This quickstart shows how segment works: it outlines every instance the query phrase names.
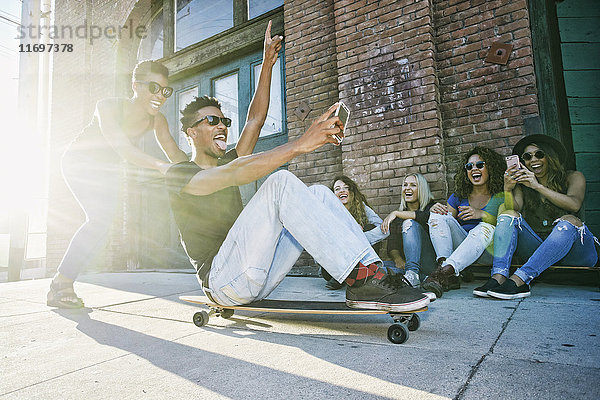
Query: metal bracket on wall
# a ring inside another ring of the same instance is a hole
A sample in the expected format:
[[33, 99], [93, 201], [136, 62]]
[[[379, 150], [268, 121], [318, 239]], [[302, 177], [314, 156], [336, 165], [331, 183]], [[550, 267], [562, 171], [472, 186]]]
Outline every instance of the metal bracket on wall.
[[308, 115], [310, 113], [311, 109], [306, 101], [302, 101], [298, 106], [295, 111], [295, 115], [297, 116], [300, 121], [304, 121]]
[[493, 42], [485, 59], [486, 63], [487, 62], [504, 65], [507, 63], [511, 53], [513, 47], [512, 44], [508, 44], [497, 42]]

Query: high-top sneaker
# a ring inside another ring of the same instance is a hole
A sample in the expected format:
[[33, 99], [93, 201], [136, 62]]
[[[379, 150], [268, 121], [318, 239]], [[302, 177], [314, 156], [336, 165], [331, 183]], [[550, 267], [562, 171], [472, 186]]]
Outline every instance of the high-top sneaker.
[[460, 280], [455, 274], [454, 268], [450, 265], [445, 265], [447, 266], [437, 268], [432, 274], [428, 276], [422, 284], [422, 288], [426, 290], [431, 291], [436, 294], [437, 298], [442, 297], [444, 291], [460, 288]]

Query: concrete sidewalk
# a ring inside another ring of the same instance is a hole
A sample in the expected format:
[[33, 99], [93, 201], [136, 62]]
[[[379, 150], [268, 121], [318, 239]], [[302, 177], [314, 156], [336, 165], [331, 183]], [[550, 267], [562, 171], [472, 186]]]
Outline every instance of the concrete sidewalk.
[[[200, 329], [191, 323], [192, 314], [200, 309], [177, 299], [181, 295], [202, 294], [193, 274], [182, 273], [98, 273], [84, 276], [75, 288], [89, 308], [82, 310], [59, 310], [47, 308], [45, 300], [49, 279], [0, 284], [0, 398], [12, 399], [354, 399], [390, 398], [395, 399], [600, 399], [600, 292], [594, 287], [575, 287], [535, 284], [531, 297], [517, 302], [474, 298], [470, 291], [482, 282], [468, 284], [431, 304], [429, 312], [422, 313], [422, 325], [402, 346], [389, 343], [385, 334], [392, 321], [388, 315], [345, 316], [236, 313], [230, 320], [212, 317], [208, 325]], [[326, 291], [323, 279], [288, 277], [270, 298], [293, 299], [342, 300], [345, 291]]]

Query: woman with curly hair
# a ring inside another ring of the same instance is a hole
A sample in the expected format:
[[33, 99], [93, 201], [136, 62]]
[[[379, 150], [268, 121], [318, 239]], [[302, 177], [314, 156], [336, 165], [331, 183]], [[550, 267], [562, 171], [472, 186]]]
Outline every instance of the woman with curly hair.
[[[344, 175], [334, 177], [330, 188], [339, 199], [363, 230], [370, 244], [378, 251], [378, 246], [373, 246], [387, 237], [390, 233], [384, 233], [380, 228], [383, 221], [369, 206], [366, 198], [359, 189], [357, 184], [350, 178]], [[323, 268], [321, 272], [323, 276], [328, 282], [326, 286], [330, 289], [338, 289], [343, 286], [329, 275]]]
[[478, 260], [483, 264], [491, 264], [491, 255], [485, 251], [492, 241], [499, 206], [504, 202], [503, 183], [503, 174], [505, 170], [505, 162], [497, 152], [487, 148], [477, 146], [463, 157], [463, 166], [455, 176], [455, 191], [447, 201], [447, 206], [437, 203], [431, 208], [431, 215], [429, 219], [430, 235], [436, 254], [438, 267], [422, 284], [423, 289], [434, 292], [440, 298], [444, 291], [460, 288], [459, 272]]
[[[504, 299], [524, 298], [530, 295], [529, 283], [548, 267], [559, 262], [564, 265], [593, 266], [598, 259], [594, 244], [597, 240], [579, 218], [578, 214], [584, 199], [586, 183], [584, 175], [578, 171], [566, 171], [563, 166], [566, 158], [566, 150], [560, 142], [546, 135], [531, 135], [520, 140], [513, 149], [513, 154], [519, 155], [521, 163], [508, 169], [504, 178], [504, 186], [506, 194], [505, 210], [498, 218], [498, 223], [494, 236], [494, 254], [492, 276], [486, 284], [475, 289], [473, 293], [477, 296]], [[509, 269], [514, 253], [527, 262], [509, 278]]]

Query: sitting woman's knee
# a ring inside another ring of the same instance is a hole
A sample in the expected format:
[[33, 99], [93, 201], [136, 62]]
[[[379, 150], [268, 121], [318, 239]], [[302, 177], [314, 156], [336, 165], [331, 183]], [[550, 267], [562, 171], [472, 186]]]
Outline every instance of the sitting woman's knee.
[[521, 214], [518, 212], [514, 210], [505, 210], [498, 216], [506, 215], [517, 218], [521, 217]]
[[402, 221], [402, 232], [406, 233], [413, 225], [414, 222], [416, 222], [412, 219], [407, 219]]
[[444, 223], [450, 219], [450, 218], [454, 218], [449, 214], [441, 214], [431, 213], [428, 221], [428, 225], [432, 228], [436, 227], [440, 224]]
[[559, 218], [560, 221], [564, 221], [568, 222], [577, 227], [579, 227], [583, 226], [583, 224], [581, 220], [573, 215], [564, 215]]

